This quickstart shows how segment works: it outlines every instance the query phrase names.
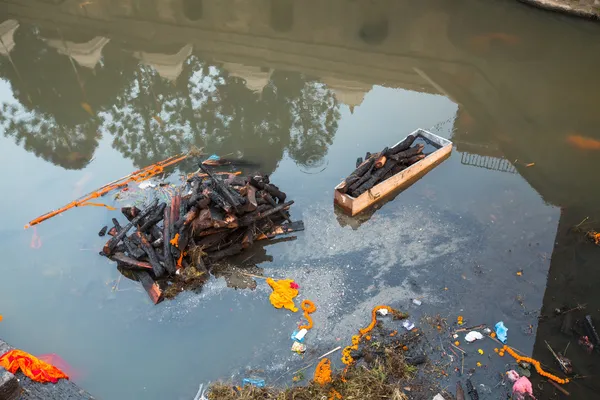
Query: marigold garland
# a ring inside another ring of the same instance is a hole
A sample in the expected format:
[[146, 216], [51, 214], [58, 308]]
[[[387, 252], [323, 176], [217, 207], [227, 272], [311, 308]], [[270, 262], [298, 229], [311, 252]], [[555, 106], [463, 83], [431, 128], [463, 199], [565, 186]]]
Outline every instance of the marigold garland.
[[339, 400], [343, 399], [342, 395], [334, 389], [331, 389], [330, 394], [330, 396], [328, 400]]
[[332, 381], [331, 361], [327, 358], [325, 358], [320, 361], [315, 370], [314, 374], [314, 378], [313, 378], [315, 382], [321, 384], [319, 385], [324, 385]]
[[374, 307], [372, 311], [372, 319], [370, 324], [365, 328], [359, 330], [359, 335], [352, 336], [352, 345], [347, 347], [343, 349], [342, 354], [342, 359], [341, 359], [344, 364], [349, 365], [354, 361], [350, 354], [354, 350], [358, 350], [358, 346], [360, 342], [361, 338], [371, 331], [375, 326], [377, 322], [377, 311], [384, 309], [393, 314], [395, 310], [388, 306], [383, 305], [379, 305]]
[[500, 350], [499, 355], [503, 356], [504, 351], [508, 352], [517, 362], [526, 362], [532, 364], [535, 368], [539, 375], [543, 376], [556, 382], [560, 384], [564, 384], [569, 383], [569, 378], [563, 379], [558, 377], [543, 370], [540, 365], [540, 362], [536, 360], [531, 358], [518, 355], [513, 349], [506, 345]]
[[304, 312], [304, 316], [307, 321], [307, 325], [303, 325], [299, 326], [299, 330], [304, 329], [310, 330], [313, 326], [313, 323], [312, 318], [308, 315], [316, 311], [316, 307], [312, 301], [308, 300], [303, 300], [301, 304], [301, 308], [302, 308]]

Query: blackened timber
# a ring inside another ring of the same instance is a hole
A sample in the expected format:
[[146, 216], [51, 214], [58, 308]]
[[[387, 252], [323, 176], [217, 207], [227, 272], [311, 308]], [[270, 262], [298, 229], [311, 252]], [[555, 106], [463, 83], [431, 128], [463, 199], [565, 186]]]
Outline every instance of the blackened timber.
[[163, 229], [163, 254], [165, 262], [164, 261], [165, 268], [170, 275], [175, 274], [176, 270], [175, 263], [171, 251], [171, 246], [170, 242], [172, 233], [172, 227], [171, 208], [167, 206], [164, 210]]
[[354, 191], [354, 198], [359, 196], [366, 191], [370, 189], [384, 176], [396, 165], [396, 162], [392, 160], [388, 160], [384, 166], [376, 171], [370, 178]]
[[257, 215], [253, 215], [247, 216], [240, 218], [239, 222], [239, 226], [248, 226], [253, 223], [266, 217], [276, 213], [287, 208], [293, 204], [294, 204], [294, 201], [291, 201], [281, 204], [262, 213], [258, 213]]
[[209, 169], [204, 166], [205, 165], [200, 164], [200, 169], [208, 175], [211, 179], [212, 183], [214, 187], [219, 193], [222, 196], [226, 199], [237, 213], [238, 211], [238, 207], [242, 205], [239, 200], [235, 198], [228, 187], [220, 180], [215, 177]]
[[148, 270], [153, 271], [152, 265], [147, 262], [137, 260], [122, 253], [118, 252], [109, 257], [112, 260], [117, 261], [120, 267], [127, 269], [133, 269]]
[[104, 254], [108, 255], [112, 254], [115, 247], [126, 235], [129, 230], [134, 226], [143, 218], [151, 213], [158, 204], [158, 199], [155, 199], [146, 209], [142, 211], [134, 218], [122, 229], [120, 230], [118, 234], [111, 238], [105, 245], [103, 249]]
[[133, 234], [137, 236], [141, 243], [141, 247], [144, 251], [148, 257], [150, 263], [153, 269], [154, 275], [157, 277], [161, 277], [165, 272], [165, 268], [161, 264], [152, 245], [149, 242], [145, 234], [138, 231]]
[[394, 154], [389, 156], [389, 158], [395, 161], [399, 161], [403, 159], [407, 159], [421, 153], [424, 148], [424, 144], [419, 144], [414, 147], [408, 149]]
[[164, 203], [160, 203], [156, 210], [147, 217], [144, 222], [138, 229], [142, 232], [146, 232], [153, 226], [163, 219], [164, 215], [164, 209], [167, 205], [163, 202]]
[[268, 193], [277, 198], [279, 202], [284, 202], [286, 198], [286, 194], [273, 185], [259, 181], [255, 177], [251, 177], [249, 181], [251, 185], [259, 189], [267, 191]]
[[373, 160], [373, 163], [371, 163], [370, 167], [367, 172], [365, 172], [363, 176], [358, 180], [348, 187], [348, 192], [353, 192], [360, 187], [367, 181], [371, 178], [373, 169], [374, 169], [375, 164], [375, 160]]
[[417, 137], [413, 135], [409, 135], [401, 142], [391, 148], [388, 153], [390, 155], [396, 154], [402, 151], [404, 151], [410, 148], [410, 147], [414, 142], [416, 138]]
[[[269, 193], [265, 193], [264, 192], [263, 197], [271, 206], [276, 207], [277, 205], [276, 203]], [[290, 217], [283, 211], [279, 211], [278, 214], [283, 218], [290, 223], [292, 223], [292, 221]]]

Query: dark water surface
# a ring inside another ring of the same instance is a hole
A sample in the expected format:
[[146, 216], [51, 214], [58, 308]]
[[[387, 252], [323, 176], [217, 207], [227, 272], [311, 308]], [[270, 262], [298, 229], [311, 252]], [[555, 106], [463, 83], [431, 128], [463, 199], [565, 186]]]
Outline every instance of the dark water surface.
[[[301, 297], [313, 300], [318, 308], [307, 346], [320, 354], [347, 341], [367, 320], [372, 305], [388, 304], [410, 311], [417, 322], [422, 315], [439, 313], [450, 321], [463, 314], [467, 324], [506, 322], [510, 344], [551, 364], [544, 339], [561, 349], [571, 340], [569, 355], [584, 376], [598, 374], [598, 355], [587, 356], [572, 339], [559, 334], [556, 320], [538, 324], [537, 317], [564, 305], [588, 304], [587, 310], [600, 322], [599, 250], [569, 229], [588, 215], [588, 228], [600, 229], [598, 162], [600, 158], [600, 28], [594, 24], [539, 11], [508, 1], [325, 1], [70, 1], [30, 1], [0, 1], [0, 130], [1, 222], [0, 337], [34, 354], [57, 353], [78, 372], [75, 381], [102, 399], [193, 399], [198, 384], [260, 368], [264, 376], [275, 377], [304, 365], [290, 350], [289, 335], [301, 317], [272, 307], [268, 301], [269, 288], [261, 280], [256, 290], [231, 290], [223, 279], [212, 279], [201, 293], [187, 293], [154, 307], [136, 283], [120, 278], [115, 266], [97, 254], [104, 241], [95, 233], [117, 213], [91, 207], [73, 210], [24, 232], [25, 222], [131, 171], [198, 145], [208, 152], [255, 161], [295, 202], [291, 214], [307, 224], [296, 240], [253, 249], [266, 275], [295, 279], [301, 287]], [[448, 160], [380, 210], [352, 220], [333, 212], [333, 187], [352, 170], [357, 157], [392, 144], [419, 127], [453, 140], [456, 147]], [[465, 369], [483, 363], [472, 379], [492, 388], [507, 361], [493, 355], [493, 342], [484, 342], [485, 356], [467, 358]], [[573, 398], [591, 398], [593, 381], [584, 379], [568, 386]], [[506, 388], [499, 386], [490, 394], [482, 387], [483, 398], [501, 398]], [[177, 171], [191, 172], [196, 166], [183, 163]], [[421, 308], [411, 304], [415, 296], [423, 300]], [[291, 375], [278, 382], [289, 385]]]

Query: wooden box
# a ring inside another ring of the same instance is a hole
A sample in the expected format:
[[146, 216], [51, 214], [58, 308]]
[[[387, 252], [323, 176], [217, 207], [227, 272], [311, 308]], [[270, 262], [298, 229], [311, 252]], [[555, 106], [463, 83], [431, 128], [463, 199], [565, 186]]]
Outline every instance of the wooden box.
[[339, 191], [341, 184], [337, 186], [334, 191], [334, 204], [338, 206], [348, 215], [354, 216], [383, 199], [388, 195], [407, 188], [417, 180], [443, 161], [450, 156], [453, 145], [449, 140], [422, 129], [418, 129], [412, 133], [417, 139], [421, 138], [426, 142], [436, 147], [436, 150], [423, 159], [384, 181], [379, 183], [369, 190], [355, 198]]

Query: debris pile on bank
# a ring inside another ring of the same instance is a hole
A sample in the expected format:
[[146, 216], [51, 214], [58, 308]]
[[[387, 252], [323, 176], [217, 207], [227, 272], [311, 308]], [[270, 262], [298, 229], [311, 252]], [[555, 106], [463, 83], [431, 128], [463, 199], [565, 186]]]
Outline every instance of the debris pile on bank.
[[[406, 319], [407, 315], [383, 305], [388, 310], [393, 320], [383, 323], [375, 319], [377, 309], [373, 310], [372, 323], [352, 338], [352, 345], [343, 353], [348, 364], [346, 368], [335, 371], [334, 362], [326, 358], [320, 357], [311, 361], [309, 371], [314, 371], [313, 378], [307, 385], [283, 389], [274, 387], [257, 387], [253, 385], [237, 386], [220, 382], [211, 384], [205, 395], [207, 399], [231, 400], [238, 399], [276, 399], [280, 400], [349, 399], [430, 399], [439, 390], [433, 390], [436, 386], [427, 371], [431, 368], [425, 349], [423, 332], [415, 328], [403, 334], [389, 326], [396, 320]], [[303, 380], [295, 378], [302, 374], [298, 371], [294, 376], [294, 383]]]
[[372, 154], [367, 152], [364, 162], [361, 157], [357, 161], [357, 168], [344, 181], [338, 189], [343, 193], [345, 193], [353, 197], [357, 197], [368, 190], [426, 157], [423, 153], [424, 145], [420, 144], [411, 147], [416, 139], [416, 135], [409, 135], [405, 140], [390, 148], [387, 147], [380, 152]]
[[184, 184], [175, 188], [173, 197], [166, 201], [152, 200], [143, 207], [123, 207], [121, 211], [129, 222], [124, 226], [113, 217], [113, 228], [104, 227], [100, 232], [101, 236], [108, 230], [110, 237], [100, 254], [114, 260], [122, 272], [129, 271], [135, 279], [139, 280], [154, 303], [159, 303], [164, 297], [170, 298], [185, 289], [195, 289], [203, 285], [207, 279], [212, 265], [221, 259], [241, 253], [256, 241], [267, 239], [303, 229], [303, 223], [299, 221], [293, 222], [288, 211], [294, 201], [286, 201], [287, 195], [269, 180], [268, 176], [256, 176], [242, 177], [235, 174], [216, 174], [201, 164], [201, 171], [190, 175]]

